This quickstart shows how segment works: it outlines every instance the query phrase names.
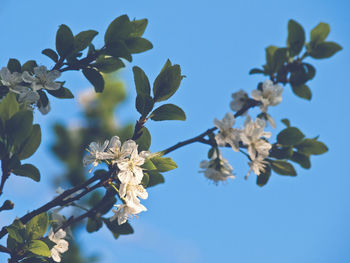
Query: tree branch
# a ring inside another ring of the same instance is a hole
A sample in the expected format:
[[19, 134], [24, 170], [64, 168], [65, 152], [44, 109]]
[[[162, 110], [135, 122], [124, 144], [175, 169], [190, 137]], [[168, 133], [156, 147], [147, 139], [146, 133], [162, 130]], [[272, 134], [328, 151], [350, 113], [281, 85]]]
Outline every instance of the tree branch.
[[[28, 222], [34, 217], [44, 212], [46, 212], [52, 208], [58, 206], [63, 206], [68, 204], [79, 199], [88, 193], [102, 186], [108, 178], [108, 176], [105, 177], [98, 173], [95, 174], [95, 175], [81, 185], [74, 187], [63, 192], [63, 193], [44, 205], [39, 208], [28, 213], [20, 218], [20, 220], [24, 225]], [[6, 235], [7, 231], [4, 226], [0, 232], [0, 239]], [[81, 189], [85, 189], [82, 192], [73, 197], [69, 197]], [[100, 182], [91, 187], [88, 186], [99, 179]]]
[[[197, 136], [187, 140], [178, 143], [160, 152], [164, 155], [169, 153], [177, 149], [192, 143], [196, 142], [200, 142], [202, 143], [211, 145], [209, 141], [203, 138], [218, 129], [215, 127], [213, 127], [204, 132]], [[238, 111], [234, 114], [235, 119], [236, 118], [242, 115], [248, 110], [252, 108], [261, 104], [260, 102], [252, 99], [249, 99], [245, 105]]]

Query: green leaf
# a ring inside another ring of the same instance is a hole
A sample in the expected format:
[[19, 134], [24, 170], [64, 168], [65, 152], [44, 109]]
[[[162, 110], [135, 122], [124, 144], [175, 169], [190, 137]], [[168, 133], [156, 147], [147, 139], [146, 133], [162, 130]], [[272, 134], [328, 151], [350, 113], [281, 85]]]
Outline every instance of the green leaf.
[[21, 145], [27, 138], [30, 134], [32, 129], [33, 116], [33, 112], [29, 110], [23, 110], [25, 111], [20, 111], [16, 113], [6, 122], [6, 126], [5, 128], [8, 140], [8, 142], [12, 144], [13, 143], [16, 145]]
[[64, 24], [59, 27], [59, 28], [56, 35], [56, 49], [58, 53], [61, 57], [66, 58], [74, 49], [74, 37], [72, 32], [70, 28]]
[[41, 104], [41, 106], [46, 107], [48, 105], [49, 101], [49, 100], [46, 94], [43, 90], [39, 90], [37, 91], [40, 97], [40, 101], [39, 101]]
[[149, 182], [148, 180], [147, 188], [150, 187], [160, 184], [165, 182], [164, 178], [162, 174], [156, 171], [155, 171], [151, 170], [153, 171], [148, 171], [147, 173], [149, 177]]
[[266, 59], [267, 68], [270, 73], [274, 73], [273, 58], [275, 51], [279, 48], [271, 45], [266, 48], [265, 47]]
[[19, 167], [20, 167], [21, 163], [17, 155], [15, 153], [9, 160], [7, 164], [9, 169], [11, 170], [16, 169]]
[[142, 186], [146, 188], [147, 188], [149, 181], [149, 175], [145, 172], [144, 172], [141, 182]]
[[130, 52], [134, 54], [144, 52], [153, 48], [153, 47], [152, 43], [148, 40], [144, 38], [136, 37], [125, 40], [125, 43]]
[[139, 113], [143, 116], [147, 116], [148, 113], [153, 109], [154, 103], [153, 98], [150, 96], [146, 94], [138, 94], [136, 98], [136, 108]]
[[132, 61], [132, 57], [130, 52], [124, 42], [120, 41], [116, 41], [113, 45], [114, 46], [107, 47], [106, 51], [105, 52], [106, 54], [114, 57], [115, 58], [123, 58], [129, 61], [130, 62]]
[[129, 37], [129, 36], [133, 30], [133, 26], [130, 22], [129, 17], [126, 15], [122, 15], [115, 19], [108, 27], [104, 37], [106, 46], [111, 46], [115, 44], [117, 42], [121, 40], [124, 40]]
[[96, 70], [92, 68], [86, 68], [82, 71], [84, 75], [88, 80], [94, 87], [95, 91], [99, 93], [103, 91], [105, 83], [102, 75]]
[[306, 139], [294, 147], [300, 152], [307, 155], [319, 155], [324, 153], [328, 151], [328, 147], [323, 143], [314, 139]]
[[272, 170], [278, 174], [282, 175], [286, 175], [295, 176], [297, 175], [295, 170], [293, 166], [293, 165], [286, 161], [276, 160], [271, 160], [271, 166]]
[[170, 158], [160, 157], [152, 157], [150, 159], [155, 166], [157, 167], [157, 171], [160, 172], [166, 172], [174, 169], [177, 168], [177, 164]]
[[288, 159], [292, 156], [293, 152], [293, 148], [292, 146], [279, 148], [275, 146], [273, 146], [271, 151], [270, 156], [275, 158], [278, 159]]
[[37, 255], [47, 257], [51, 257], [51, 253], [48, 247], [43, 241], [39, 240], [32, 240], [29, 244], [28, 250], [34, 254]]
[[157, 170], [157, 168], [150, 159], [145, 159], [145, 161], [143, 165], [142, 164], [142, 168], [146, 170], [146, 171]]
[[83, 31], [78, 34], [74, 37], [74, 47], [76, 52], [81, 51], [85, 49], [90, 45], [92, 41], [98, 33], [97, 31], [93, 30], [86, 30], [88, 31]]
[[20, 74], [21, 70], [21, 66], [20, 62], [16, 59], [9, 59], [7, 66], [7, 67], [11, 73], [15, 72], [19, 72]]
[[100, 205], [97, 209], [98, 212], [103, 215], [107, 213], [112, 209], [114, 205], [117, 201], [117, 199], [113, 196], [111, 196], [111, 197], [104, 201], [102, 205]]
[[137, 20], [131, 21], [132, 29], [132, 34], [131, 32], [130, 37], [141, 37], [143, 35], [148, 23], [148, 20], [146, 19], [140, 19], [142, 20]]
[[134, 233], [134, 231], [130, 224], [127, 222], [123, 224], [119, 225], [118, 224], [117, 220], [115, 220], [111, 222], [109, 219], [103, 218], [103, 221], [107, 227], [112, 233], [115, 238], [118, 238], [120, 234], [121, 235], [126, 235]]
[[112, 57], [105, 57], [104, 55], [97, 57], [96, 63], [93, 64], [93, 67], [96, 67], [100, 72], [107, 73], [111, 73], [120, 69], [121, 68], [125, 67], [125, 65], [122, 61], [121, 59]]
[[18, 153], [18, 156], [20, 160], [23, 160], [28, 158], [34, 154], [39, 146], [41, 142], [41, 132], [40, 125], [36, 124], [32, 126], [33, 127], [29, 136], [22, 144]]
[[42, 238], [45, 233], [47, 232], [49, 225], [49, 218], [47, 213], [45, 212], [42, 213], [32, 218], [26, 225], [26, 229], [25, 229], [27, 238], [28, 237], [30, 237], [30, 239], [38, 239]]
[[313, 47], [312, 48], [310, 51], [310, 56], [314, 58], [319, 59], [328, 58], [332, 56], [339, 51], [342, 50], [342, 47], [338, 44], [334, 42], [322, 42]]
[[330, 27], [329, 24], [321, 22], [314, 28], [312, 30], [310, 34], [310, 39], [311, 45], [314, 45], [323, 42], [327, 37], [330, 31]]
[[265, 73], [264, 70], [258, 69], [259, 68], [254, 68], [250, 70], [249, 73], [250, 75], [255, 74], [264, 74]]
[[316, 73], [316, 69], [310, 64], [306, 63], [302, 63], [302, 64], [306, 70], [307, 81], [308, 80], [309, 80], [313, 79]]
[[271, 175], [271, 168], [272, 167], [268, 166], [265, 168], [265, 172], [259, 173], [261, 174], [257, 176], [257, 180], [256, 183], [257, 185], [262, 187], [262, 186], [266, 185]]
[[171, 67], [172, 65], [171, 61], [168, 59], [167, 59], [166, 63], [164, 65], [161, 70], [162, 73], [165, 69], [166, 69]]
[[158, 75], [154, 82], [153, 86], [154, 100], [157, 102], [163, 101], [168, 99], [176, 92], [180, 85], [182, 77], [181, 76], [181, 70], [179, 65], [174, 65], [169, 67], [168, 67]]
[[295, 145], [301, 142], [301, 140], [305, 137], [304, 135], [298, 128], [294, 127], [288, 127], [280, 132], [277, 137], [277, 142], [282, 145]]
[[19, 228], [13, 225], [9, 225], [11, 226], [5, 227], [10, 237], [15, 240], [15, 241], [19, 243], [23, 243], [24, 241], [24, 240], [20, 233], [20, 229], [17, 229]]
[[38, 169], [33, 165], [29, 164], [24, 164], [17, 168], [18, 169], [13, 170], [13, 173], [19, 176], [27, 177], [32, 179], [37, 182], [41, 181], [40, 180], [40, 173]]
[[288, 127], [290, 127], [291, 124], [290, 123], [289, 119], [287, 119], [285, 118], [280, 121], [283, 123]]
[[39, 66], [37, 65], [36, 61], [32, 60], [30, 60], [28, 61], [23, 64], [21, 69], [23, 73], [24, 72], [26, 71], [33, 74], [34, 72], [34, 68]]
[[171, 120], [180, 120], [184, 121], [186, 120], [186, 116], [183, 110], [179, 107], [173, 104], [164, 104], [153, 111], [150, 116], [152, 120], [156, 121]]
[[306, 155], [299, 152], [293, 152], [293, 154], [290, 160], [299, 164], [302, 168], [309, 169], [311, 166], [311, 164], [309, 156]]
[[136, 66], [133, 67], [134, 80], [136, 88], [136, 91], [138, 95], [143, 94], [150, 95], [150, 84], [147, 76], [144, 71], [140, 68]]
[[288, 23], [288, 34], [287, 45], [289, 49], [290, 55], [292, 57], [298, 55], [301, 51], [304, 45], [305, 41], [305, 33], [303, 28], [300, 24], [295, 21], [291, 19]]
[[10, 92], [0, 101], [0, 116], [3, 121], [5, 121], [11, 118], [19, 109], [19, 105], [16, 99], [16, 95], [14, 93]]
[[66, 99], [70, 99], [74, 98], [74, 96], [69, 89], [65, 88], [66, 87], [62, 87], [57, 90], [47, 90], [48, 93], [53, 96], [57, 98]]
[[303, 84], [303, 85], [296, 86], [292, 85], [292, 89], [295, 95], [296, 95], [301, 98], [308, 99], [306, 100], [311, 100], [312, 96], [312, 93], [310, 89], [307, 85]]
[[88, 218], [87, 225], [86, 224], [86, 229], [88, 233], [96, 232], [97, 231], [103, 226], [102, 221], [100, 218]]
[[273, 55], [272, 63], [271, 64], [271, 68], [273, 71], [274, 72], [278, 72], [282, 66], [287, 60], [287, 49], [285, 48], [279, 48], [277, 49], [276, 49]]
[[138, 144], [138, 149], [139, 151], [143, 151], [148, 150], [151, 144], [151, 135], [146, 127], [143, 127], [141, 131], [142, 131], [142, 135], [136, 140], [137, 146]]
[[54, 50], [47, 48], [49, 49], [45, 49], [42, 51], [42, 55], [43, 54], [50, 58], [55, 62], [58, 62], [58, 55]]

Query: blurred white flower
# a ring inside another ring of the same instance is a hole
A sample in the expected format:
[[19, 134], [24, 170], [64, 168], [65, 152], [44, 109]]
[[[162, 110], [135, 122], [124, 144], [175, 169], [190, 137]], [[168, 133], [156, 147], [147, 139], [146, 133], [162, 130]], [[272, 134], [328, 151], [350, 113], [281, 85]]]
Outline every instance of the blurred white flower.
[[246, 103], [248, 99], [248, 95], [245, 91], [241, 90], [232, 94], [233, 101], [231, 101], [230, 106], [232, 110], [236, 112], [237, 111], [241, 110]]
[[105, 152], [109, 142], [107, 139], [102, 145], [99, 143], [95, 142], [91, 142], [88, 149], [86, 150], [90, 153], [84, 157], [83, 162], [84, 166], [87, 166], [91, 164], [94, 166], [88, 171], [91, 172], [94, 167], [98, 165], [98, 163], [102, 160], [110, 159], [113, 156], [109, 153]]
[[265, 125], [265, 121], [261, 120], [258, 117], [254, 123], [249, 116], [246, 119], [244, 127], [241, 134], [241, 138], [242, 142], [248, 146], [248, 152], [251, 160], [257, 159], [257, 155], [262, 155], [265, 159], [269, 154], [269, 150], [273, 146], [265, 140], [261, 137], [269, 138], [272, 133], [264, 131]]
[[2, 85], [6, 86], [10, 89], [9, 90], [17, 94], [19, 94], [24, 93], [28, 91], [28, 88], [21, 85], [20, 84], [22, 81], [22, 74], [18, 72], [15, 72], [11, 73], [8, 68], [4, 67], [0, 70], [0, 76]]
[[55, 234], [51, 228], [48, 237], [50, 240], [56, 244], [51, 250], [51, 255], [52, 259], [56, 262], [61, 262], [61, 253], [63, 253], [67, 251], [69, 246], [69, 243], [63, 238], [66, 236], [66, 232], [62, 229], [59, 229]]
[[29, 73], [25, 71], [22, 76], [23, 81], [31, 84], [32, 89], [35, 91], [42, 89], [52, 90], [56, 90], [60, 88], [62, 84], [53, 81], [55, 80], [61, 76], [61, 74], [58, 70], [54, 70], [50, 71], [44, 66], [34, 67], [34, 76], [30, 75]]
[[225, 117], [220, 122], [219, 120], [215, 118], [214, 121], [214, 125], [219, 129], [219, 133], [215, 135], [215, 140], [219, 146], [224, 146], [227, 144], [229, 144], [235, 152], [239, 151], [240, 131], [241, 130], [232, 128], [235, 122], [235, 118], [233, 114], [231, 113], [226, 113]]
[[262, 104], [260, 108], [262, 112], [267, 112], [268, 106], [275, 106], [282, 102], [282, 95], [283, 89], [280, 85], [276, 84], [275, 84], [270, 80], [265, 80], [263, 83], [262, 87], [262, 91], [260, 90], [253, 90], [252, 93], [252, 97], [256, 100], [261, 102]]
[[141, 204], [130, 206], [127, 205], [127, 204], [124, 204], [120, 205], [116, 205], [117, 209], [118, 210], [113, 209], [114, 214], [110, 219], [110, 221], [114, 221], [116, 219], [118, 220], [118, 224], [120, 225], [125, 223], [127, 220], [133, 216], [135, 216], [141, 212], [143, 211], [147, 211], [147, 208], [145, 207]]
[[258, 155], [255, 159], [249, 162], [250, 169], [245, 177], [246, 180], [252, 170], [256, 175], [260, 175], [261, 172], [265, 172], [266, 165], [269, 162], [265, 161], [265, 156], [263, 155]]
[[223, 182], [230, 178], [234, 180], [235, 177], [232, 172], [233, 172], [233, 168], [232, 167], [226, 159], [221, 156], [221, 154], [218, 158], [216, 153], [214, 153], [212, 157], [209, 161], [205, 160], [200, 163], [200, 168], [205, 169], [199, 172], [201, 172], [210, 180], [212, 180], [216, 185], [219, 181]]

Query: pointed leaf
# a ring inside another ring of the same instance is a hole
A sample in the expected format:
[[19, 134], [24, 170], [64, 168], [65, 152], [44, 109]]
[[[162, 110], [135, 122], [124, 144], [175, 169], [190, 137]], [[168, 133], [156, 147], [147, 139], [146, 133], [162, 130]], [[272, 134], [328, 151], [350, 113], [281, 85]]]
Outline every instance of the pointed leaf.
[[33, 127], [29, 136], [22, 144], [18, 153], [18, 156], [20, 160], [23, 160], [28, 158], [34, 154], [39, 146], [41, 142], [41, 130], [40, 125], [36, 124], [32, 126]]
[[293, 166], [293, 165], [286, 161], [277, 160], [273, 160], [272, 162], [271, 160], [271, 166], [272, 170], [278, 174], [282, 175], [286, 175], [295, 176], [297, 175], [295, 170]]
[[96, 92], [99, 93], [103, 91], [105, 83], [103, 78], [101, 74], [96, 70], [92, 68], [86, 68], [82, 71], [84, 75], [92, 85], [93, 85]]
[[43, 54], [47, 56], [53, 60], [54, 62], [58, 62], [58, 55], [54, 50], [47, 48], [49, 49], [45, 49], [42, 51], [42, 55]]
[[40, 181], [40, 173], [38, 169], [33, 165], [29, 164], [24, 164], [22, 165], [16, 169], [13, 170], [13, 173], [16, 175], [30, 178], [35, 181], [38, 182]]
[[47, 257], [51, 257], [51, 253], [48, 247], [43, 241], [39, 240], [32, 240], [29, 244], [28, 250], [34, 254], [37, 255]]
[[74, 50], [74, 37], [72, 32], [70, 28], [64, 24], [59, 27], [59, 28], [56, 35], [56, 49], [58, 53], [60, 56], [65, 58], [66, 57]]
[[301, 51], [304, 45], [305, 41], [305, 33], [303, 27], [298, 23], [294, 20], [290, 19], [288, 23], [288, 34], [287, 45], [289, 49], [290, 55], [292, 57], [298, 55]]
[[323, 42], [327, 37], [330, 31], [330, 27], [329, 24], [321, 22], [314, 28], [312, 30], [310, 34], [310, 41], [312, 44], [313, 45]]
[[286, 145], [295, 145], [301, 142], [301, 140], [305, 137], [304, 135], [298, 128], [294, 127], [288, 127], [280, 132], [277, 137], [277, 141], [279, 144]]
[[312, 96], [312, 93], [310, 89], [307, 85], [303, 84], [304, 85], [300, 85], [296, 86], [292, 85], [292, 89], [295, 95], [296, 95], [301, 98], [308, 99], [306, 100], [311, 100]]
[[179, 107], [173, 104], [164, 104], [153, 111], [150, 116], [151, 116], [151, 119], [155, 121], [172, 120], [180, 120], [184, 121], [186, 120], [186, 116], [183, 110]]
[[85, 49], [90, 45], [92, 41], [98, 33], [97, 31], [93, 30], [86, 30], [88, 31], [83, 31], [78, 34], [74, 37], [74, 47], [76, 52], [79, 51], [81, 51]]

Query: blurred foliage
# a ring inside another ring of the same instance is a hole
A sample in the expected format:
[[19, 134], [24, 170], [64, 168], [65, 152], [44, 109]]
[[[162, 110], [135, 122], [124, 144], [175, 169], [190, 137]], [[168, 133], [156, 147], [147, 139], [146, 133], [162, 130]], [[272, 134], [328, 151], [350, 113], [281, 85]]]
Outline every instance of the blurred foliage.
[[[103, 93], [96, 94], [92, 89], [83, 92], [77, 97], [82, 108], [81, 126], [70, 127], [69, 125], [61, 123], [56, 123], [53, 128], [56, 135], [56, 140], [52, 146], [52, 150], [57, 158], [62, 162], [65, 168], [65, 172], [55, 180], [55, 184], [66, 188], [79, 185], [88, 179], [89, 175], [86, 168], [82, 165], [82, 161], [89, 143], [93, 141], [103, 141], [107, 138], [117, 135], [124, 141], [132, 136], [134, 125], [130, 124], [123, 126], [118, 125], [118, 120], [115, 119], [115, 110], [124, 100], [126, 96], [126, 92], [123, 83], [114, 75], [104, 75], [105, 83], [105, 88]], [[76, 263], [83, 262], [98, 262], [98, 257], [89, 257], [83, 256], [77, 242], [74, 239], [70, 241], [70, 249], [64, 254], [62, 262]], [[79, 204], [88, 209], [97, 203], [96, 201], [101, 199], [103, 195], [102, 191], [96, 191], [84, 197]], [[78, 236], [79, 229], [85, 222], [83, 221], [73, 227], [74, 236]], [[75, 207], [71, 214], [81, 213], [81, 209]], [[89, 217], [87, 228], [91, 230], [91, 220]]]

